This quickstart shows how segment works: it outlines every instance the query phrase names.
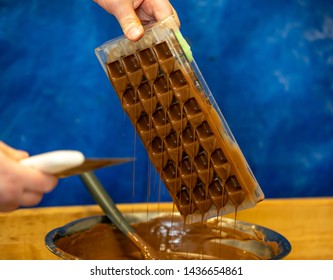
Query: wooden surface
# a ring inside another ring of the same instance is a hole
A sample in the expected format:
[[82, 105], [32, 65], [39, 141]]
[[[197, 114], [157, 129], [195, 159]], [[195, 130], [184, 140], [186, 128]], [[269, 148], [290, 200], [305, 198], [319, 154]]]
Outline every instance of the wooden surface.
[[[310, 198], [306, 199], [267, 199], [260, 203], [254, 208], [241, 211], [237, 214], [237, 219], [260, 225], [276, 231], [286, 237], [292, 245], [292, 251], [285, 259], [310, 259], [315, 260], [328, 259], [333, 260], [333, 198]], [[55, 228], [60, 227], [69, 222], [80, 218], [102, 214], [102, 212], [99, 207], [95, 206], [79, 206], [25, 209], [18, 210], [10, 213], [0, 213], [0, 259], [53, 260], [60, 259], [48, 251], [44, 243], [45, 235], [51, 230]], [[135, 204], [133, 205], [118, 205], [119, 209], [124, 212], [130, 212], [134, 210], [147, 211], [147, 204]], [[168, 203], [163, 204], [154, 204], [149, 207], [155, 211], [168, 211], [172, 210], [172, 205]], [[227, 215], [231, 218], [235, 215]]]

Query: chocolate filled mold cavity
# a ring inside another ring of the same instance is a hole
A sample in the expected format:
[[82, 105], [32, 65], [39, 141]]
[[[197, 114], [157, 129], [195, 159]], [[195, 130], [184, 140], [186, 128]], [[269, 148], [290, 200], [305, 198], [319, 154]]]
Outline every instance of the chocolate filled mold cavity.
[[188, 46], [183, 38], [173, 17], [169, 17], [163, 21], [145, 27], [145, 35], [137, 42], [131, 42], [124, 36], [109, 41], [94, 50], [120, 101], [121, 106], [128, 115], [146, 149], [152, 164], [156, 169], [180, 213], [188, 224], [252, 207], [264, 199], [264, 195], [230, 130], [192, 55]]

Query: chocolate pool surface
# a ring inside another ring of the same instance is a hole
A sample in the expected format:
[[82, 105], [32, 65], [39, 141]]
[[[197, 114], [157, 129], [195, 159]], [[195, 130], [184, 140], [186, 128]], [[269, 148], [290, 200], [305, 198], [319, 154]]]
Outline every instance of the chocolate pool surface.
[[[278, 255], [282, 249], [278, 240], [274, 241], [267, 241], [264, 233], [250, 226], [245, 226], [238, 227], [236, 221], [230, 220], [226, 223], [219, 219], [211, 219], [208, 221], [197, 223], [185, 224], [183, 219], [178, 215], [167, 215], [165, 216], [152, 219], [147, 222], [141, 222], [132, 225], [136, 232], [154, 248], [159, 253], [159, 259], [235, 259], [239, 260], [270, 259]], [[74, 233], [67, 236], [55, 237], [55, 243], [57, 250], [69, 254], [72, 258], [85, 259], [112, 259], [129, 260], [142, 259], [141, 253], [137, 249], [126, 237], [111, 224], [106, 221], [94, 224], [86, 230]]]

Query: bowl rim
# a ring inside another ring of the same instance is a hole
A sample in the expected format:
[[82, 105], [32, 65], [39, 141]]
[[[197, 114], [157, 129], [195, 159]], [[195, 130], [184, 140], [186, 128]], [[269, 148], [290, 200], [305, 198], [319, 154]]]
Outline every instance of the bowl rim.
[[[46, 235], [44, 241], [46, 248], [52, 253], [63, 259], [74, 260], [80, 260], [80, 258], [64, 251], [55, 245], [55, 241], [61, 238], [78, 232], [87, 230], [92, 226], [98, 223], [106, 223], [113, 224], [107, 216], [102, 214], [103, 215], [94, 215], [77, 219], [67, 223], [62, 226], [50, 230]], [[286, 237], [274, 230], [255, 224], [240, 220], [236, 220], [231, 218], [221, 216], [223, 217], [212, 218], [207, 220], [219, 219], [223, 223], [230, 226], [231, 225], [239, 230], [244, 231], [244, 228], [251, 229], [254, 231], [261, 232], [265, 237], [265, 241], [270, 242], [275, 242], [278, 244], [279, 252], [268, 260], [279, 260], [283, 259], [291, 252], [292, 248], [291, 244]], [[147, 215], [147, 220], [148, 220], [154, 217], [162, 217], [170, 214], [180, 216], [180, 214], [172, 212], [150, 213], [141, 211], [139, 212], [124, 213], [125, 218], [131, 220], [130, 223], [143, 222], [139, 220], [135, 220], [136, 217], [143, 214]]]

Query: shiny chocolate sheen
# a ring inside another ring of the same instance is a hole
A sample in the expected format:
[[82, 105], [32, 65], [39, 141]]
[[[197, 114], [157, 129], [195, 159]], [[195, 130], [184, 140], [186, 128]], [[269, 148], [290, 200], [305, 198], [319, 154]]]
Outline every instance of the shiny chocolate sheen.
[[[266, 259], [278, 254], [278, 244], [274, 242], [266, 242], [262, 233], [255, 231], [247, 233], [240, 231], [235, 227], [222, 225], [217, 218], [206, 222], [189, 224], [185, 224], [182, 218], [177, 215], [171, 215], [153, 219], [147, 222], [143, 222], [132, 225], [138, 235], [147, 241], [155, 250], [161, 259], [235, 259], [239, 260]], [[55, 241], [56, 246], [61, 250], [80, 259], [94, 259], [98, 260], [103, 259], [109, 260], [110, 259], [129, 260], [142, 259], [141, 253], [125, 236], [109, 223], [99, 223], [94, 225], [88, 230], [60, 238]], [[242, 246], [252, 242], [256, 242], [257, 246], [261, 246], [266, 250], [265, 255], [258, 255], [241, 247], [234, 246], [238, 242]]]

